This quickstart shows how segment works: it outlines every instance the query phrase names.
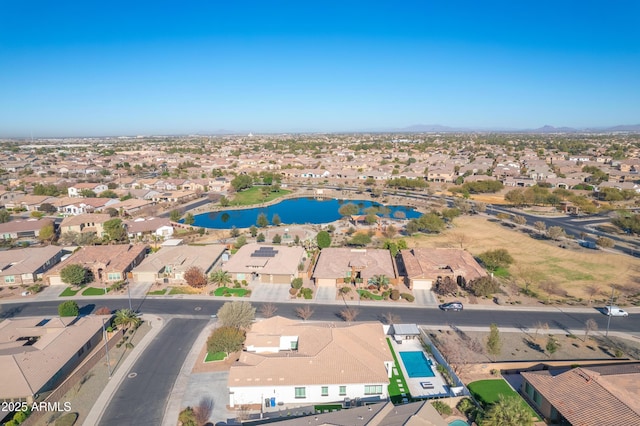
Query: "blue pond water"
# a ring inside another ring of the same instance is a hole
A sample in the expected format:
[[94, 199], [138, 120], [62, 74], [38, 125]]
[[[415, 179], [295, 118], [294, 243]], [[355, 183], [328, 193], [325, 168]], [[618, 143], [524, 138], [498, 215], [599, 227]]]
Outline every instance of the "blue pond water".
[[[372, 206], [381, 207], [379, 203], [362, 200], [322, 200], [311, 198], [298, 198], [285, 200], [279, 203], [265, 207], [204, 213], [195, 216], [194, 226], [219, 229], [246, 228], [256, 224], [257, 218], [260, 213], [264, 213], [271, 223], [274, 214], [278, 214], [283, 224], [319, 224], [332, 222], [340, 219], [339, 208], [346, 203], [354, 203], [360, 207], [360, 213], [364, 213], [365, 209]], [[404, 206], [386, 206], [389, 210], [388, 216], [393, 218], [395, 212], [402, 212], [408, 219], [420, 217], [421, 214], [410, 207]]]
[[400, 352], [401, 359], [410, 378], [427, 377], [434, 377], [435, 375], [431, 367], [432, 363], [431, 360], [427, 359], [423, 351], [412, 351], [408, 352]]

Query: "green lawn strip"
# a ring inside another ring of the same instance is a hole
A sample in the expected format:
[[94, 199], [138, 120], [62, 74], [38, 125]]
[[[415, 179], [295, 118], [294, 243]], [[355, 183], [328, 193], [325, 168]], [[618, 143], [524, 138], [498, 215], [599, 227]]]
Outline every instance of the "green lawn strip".
[[[84, 296], [96, 296], [105, 295], [105, 289], [103, 288], [87, 287], [81, 294]], [[107, 292], [111, 290], [107, 289]]]
[[248, 291], [247, 289], [241, 288], [240, 288], [219, 287], [214, 291], [214, 295], [217, 296], [222, 296], [226, 293], [229, 293], [233, 295], [233, 296], [237, 296], [241, 297], [245, 296]]
[[200, 294], [200, 292], [194, 289], [193, 289], [186, 287], [172, 287], [168, 294], [170, 295], [191, 294]]
[[[381, 300], [383, 299], [383, 297], [370, 292], [367, 290], [358, 290], [358, 294], [359, 294], [361, 299]], [[366, 295], [366, 296], [363, 295], [367, 294]]]
[[165, 295], [166, 291], [166, 289], [162, 289], [160, 290], [150, 291], [146, 294], [151, 295]]
[[315, 411], [320, 413], [325, 412], [329, 412], [333, 411], [340, 410], [342, 409], [342, 405], [338, 404], [323, 404], [319, 405], [314, 405], [314, 407]]
[[62, 297], [66, 297], [75, 296], [78, 292], [80, 290], [74, 290], [70, 287], [68, 287], [58, 296]]
[[265, 197], [263, 197], [261, 187], [256, 186], [246, 190], [237, 193], [233, 199], [230, 203], [230, 205], [235, 206], [240, 206], [257, 204], [261, 203], [268, 202], [281, 197], [290, 193], [292, 191], [280, 189], [280, 190], [276, 192], [271, 192]]
[[535, 417], [539, 420], [541, 420], [535, 412], [529, 405], [517, 392], [512, 389], [504, 379], [492, 379], [488, 380], [481, 380], [473, 382], [468, 385], [468, 388], [472, 395], [483, 405], [485, 409], [499, 400], [499, 395], [503, 395], [505, 397], [510, 397], [514, 396], [520, 399], [521, 403], [528, 408], [534, 418]]
[[220, 361], [224, 360], [226, 357], [226, 353], [224, 352], [219, 352], [211, 353], [207, 352], [207, 355], [204, 362]]
[[[392, 370], [392, 376], [390, 379], [390, 383], [388, 387], [388, 391], [389, 397], [393, 404], [397, 404], [401, 403], [403, 398], [411, 398], [410, 395], [409, 388], [404, 377], [400, 364], [397, 357], [390, 340], [387, 339], [388, 344], [394, 360], [395, 368], [398, 372], [397, 376]], [[406, 390], [403, 392], [401, 392], [398, 384], [397, 379], [401, 379], [402, 387]], [[401, 393], [404, 393], [408, 396], [403, 397]]]

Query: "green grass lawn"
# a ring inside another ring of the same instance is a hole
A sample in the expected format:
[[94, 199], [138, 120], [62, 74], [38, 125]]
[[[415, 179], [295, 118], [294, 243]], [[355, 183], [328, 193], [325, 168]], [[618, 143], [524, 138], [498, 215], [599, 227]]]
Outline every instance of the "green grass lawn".
[[222, 287], [218, 287], [213, 293], [214, 296], [222, 296], [226, 293], [229, 293], [234, 296], [243, 297], [247, 294], [248, 290], [244, 288], [236, 288]]
[[224, 352], [220, 352], [210, 353], [208, 352], [204, 362], [220, 361], [224, 360], [226, 357], [226, 353]]
[[166, 289], [162, 289], [160, 290], [150, 291], [146, 294], [151, 295], [165, 295], [166, 291]]
[[61, 297], [66, 297], [75, 296], [78, 292], [80, 290], [74, 290], [70, 287], [68, 287], [58, 296]]
[[522, 404], [528, 408], [531, 412], [533, 417], [540, 419], [536, 413], [520, 395], [510, 387], [504, 379], [491, 379], [489, 380], [480, 380], [468, 384], [468, 388], [472, 395], [486, 408], [499, 400], [499, 395], [503, 395], [505, 397], [516, 397], [520, 399]]
[[201, 293], [197, 290], [190, 287], [172, 287], [168, 294], [170, 295], [189, 294], [199, 294]]
[[[104, 288], [87, 287], [81, 294], [84, 296], [98, 296], [105, 295], [105, 291]], [[109, 290], [111, 289], [107, 288], [107, 292], [111, 291]]]
[[264, 198], [262, 194], [261, 187], [253, 187], [251, 188], [237, 193], [231, 201], [230, 205], [234, 206], [238, 206], [251, 205], [271, 201], [278, 198], [291, 193], [291, 191], [281, 189], [276, 192], [271, 192]]
[[[410, 395], [409, 389], [401, 368], [396, 354], [389, 339], [387, 339], [388, 344], [394, 360], [395, 368], [399, 374], [393, 374], [390, 379], [390, 383], [388, 387], [388, 392], [390, 400], [395, 404], [401, 403], [403, 398], [402, 393], [406, 394], [409, 399]], [[405, 391], [401, 392], [398, 384], [397, 379], [400, 379], [402, 384]]]
[[[358, 290], [358, 294], [359, 294], [361, 299], [364, 300], [370, 299], [371, 300], [382, 300], [383, 298], [381, 295], [377, 295], [368, 291], [369, 290]], [[367, 294], [366, 295], [366, 296], [363, 295]]]

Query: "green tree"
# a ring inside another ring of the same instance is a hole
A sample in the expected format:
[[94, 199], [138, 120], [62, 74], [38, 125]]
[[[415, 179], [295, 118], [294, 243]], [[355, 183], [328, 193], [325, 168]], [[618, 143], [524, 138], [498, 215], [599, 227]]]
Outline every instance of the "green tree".
[[338, 211], [339, 214], [344, 217], [355, 215], [359, 212], [359, 209], [357, 205], [353, 203], [346, 203], [341, 206]]
[[260, 213], [257, 218], [257, 225], [262, 228], [267, 227], [269, 224], [266, 214], [262, 213]]
[[381, 275], [375, 275], [370, 278], [369, 277], [368, 284], [373, 285], [375, 285], [378, 289], [379, 290], [383, 288], [384, 287], [388, 287], [390, 283], [390, 281], [388, 277], [384, 275], [380, 274]]
[[104, 222], [103, 227], [108, 236], [111, 241], [122, 241], [127, 238], [127, 234], [123, 224], [122, 220], [118, 218], [114, 218]]
[[317, 244], [320, 249], [326, 248], [331, 246], [331, 238], [330, 234], [326, 231], [321, 231], [317, 234], [316, 238]]
[[58, 307], [58, 313], [60, 317], [74, 317], [79, 315], [79, 308], [77, 303], [73, 300], [69, 300], [61, 303]]
[[478, 255], [478, 258], [488, 270], [494, 271], [499, 268], [505, 268], [514, 262], [513, 258], [506, 249], [497, 249], [484, 252]]
[[223, 207], [227, 207], [230, 205], [230, 201], [226, 196], [222, 196], [219, 201], [220, 205]]
[[233, 281], [232, 280], [230, 275], [226, 270], [218, 269], [213, 271], [210, 275], [210, 281], [218, 287], [225, 286]]
[[246, 245], [247, 242], [246, 237], [245, 235], [240, 235], [236, 240], [234, 244], [234, 247], [237, 249], [241, 248], [242, 246]]
[[243, 302], [237, 301], [233, 302], [227, 302], [217, 311], [217, 316], [221, 325], [227, 327], [231, 327], [244, 330], [249, 329], [255, 318], [255, 313], [256, 309], [248, 302], [242, 301]]
[[255, 238], [257, 235], [257, 227], [255, 225], [251, 225], [251, 227], [249, 229], [251, 237]]
[[533, 416], [531, 411], [523, 402], [519, 396], [514, 396], [506, 397], [500, 393], [499, 400], [490, 407], [484, 416], [481, 422], [482, 426], [533, 426]]
[[502, 339], [498, 329], [497, 324], [493, 323], [490, 326], [490, 332], [486, 344], [487, 353], [493, 356], [495, 362], [496, 357], [501, 353], [502, 347]]
[[140, 325], [142, 321], [139, 316], [136, 312], [130, 309], [121, 309], [115, 312], [114, 324], [121, 327], [126, 328], [136, 328]]
[[176, 222], [178, 222], [182, 216], [182, 214], [179, 210], [175, 209], [171, 211], [169, 216], [171, 221]]
[[194, 215], [190, 212], [188, 213], [187, 213], [185, 217], [184, 222], [187, 225], [193, 225], [193, 224], [195, 221]]
[[303, 284], [303, 282], [302, 278], [298, 277], [297, 277], [293, 279], [291, 283], [291, 287], [295, 289], [299, 289], [302, 288]]
[[280, 234], [275, 234], [273, 238], [272, 239], [272, 243], [275, 244], [280, 244], [282, 242], [282, 238]]
[[282, 223], [279, 215], [277, 213], [273, 215], [271, 223], [275, 226], [279, 226]]
[[90, 275], [88, 270], [80, 264], [71, 264], [66, 266], [62, 269], [60, 273], [61, 279], [64, 283], [74, 286], [80, 286], [86, 284], [89, 280]]
[[39, 207], [39, 209], [38, 210], [49, 214], [53, 214], [57, 212], [57, 208], [51, 204], [49, 203], [42, 203]]
[[223, 352], [228, 355], [230, 353], [242, 350], [245, 339], [245, 332], [241, 329], [229, 326], [223, 326], [217, 328], [212, 332], [207, 341], [207, 349], [209, 353]]
[[44, 241], [50, 241], [55, 237], [55, 233], [53, 224], [50, 224], [43, 226], [40, 230], [38, 237], [39, 240]]
[[247, 175], [237, 175], [230, 183], [232, 187], [233, 187], [235, 191], [239, 192], [245, 189], [251, 188], [253, 184], [253, 180], [251, 176]]
[[263, 233], [259, 233], [256, 238], [256, 241], [260, 243], [260, 242], [264, 242], [266, 238], [264, 234]]
[[94, 198], [97, 196], [95, 192], [92, 190], [86, 189], [84, 189], [80, 191], [80, 195], [85, 198]]
[[550, 358], [560, 347], [560, 345], [558, 341], [551, 335], [549, 335], [547, 340], [546, 347], [545, 345], [546, 350], [549, 354]]
[[367, 234], [359, 233], [355, 235], [347, 242], [348, 245], [353, 246], [361, 246], [359, 247], [365, 246], [370, 243], [371, 243], [371, 237]]
[[9, 212], [5, 208], [1, 208], [3, 209], [0, 209], [0, 223], [6, 223], [10, 221], [11, 220], [11, 216]]
[[99, 194], [99, 197], [104, 198], [110, 198], [114, 199], [119, 197], [118, 196], [114, 191], [107, 189], [109, 190], [104, 191]]

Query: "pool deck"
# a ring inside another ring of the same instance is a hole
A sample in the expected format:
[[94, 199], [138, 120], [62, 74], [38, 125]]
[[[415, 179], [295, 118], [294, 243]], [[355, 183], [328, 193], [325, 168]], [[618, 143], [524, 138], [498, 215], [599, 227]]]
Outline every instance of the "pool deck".
[[[412, 340], [403, 340], [401, 345], [391, 339], [392, 346], [398, 357], [398, 361], [408, 386], [410, 395], [415, 398], [437, 397], [450, 396], [449, 388], [440, 374], [436, 371], [437, 362], [425, 352], [418, 339]], [[398, 353], [403, 352], [410, 352], [412, 351], [419, 351], [424, 352], [426, 357], [433, 363], [432, 367], [435, 377], [410, 378], [408, 374], [401, 357]], [[424, 382], [425, 387], [421, 386]]]

